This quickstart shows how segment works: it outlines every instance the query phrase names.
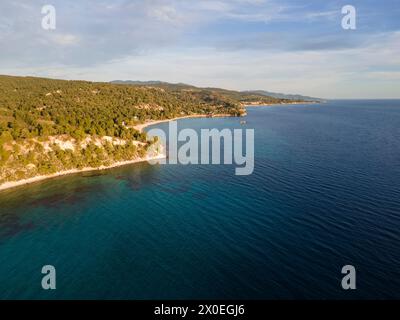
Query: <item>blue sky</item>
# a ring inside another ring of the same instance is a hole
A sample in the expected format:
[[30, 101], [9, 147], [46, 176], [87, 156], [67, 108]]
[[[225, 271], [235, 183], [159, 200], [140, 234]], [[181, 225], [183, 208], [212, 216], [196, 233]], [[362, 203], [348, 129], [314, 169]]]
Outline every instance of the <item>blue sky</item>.
[[[330, 98], [400, 98], [400, 4], [398, 0], [354, 0], [340, 1], [304, 0], [148, 0], [144, 1], [124, 0], [48, 0], [44, 1], [28, 0], [2, 0], [0, 4], [0, 74], [30, 75], [70, 79], [109, 81], [117, 79], [148, 80], [160, 80], [172, 82], [183, 82], [201, 86], [213, 86], [240, 90], [259, 89], [289, 93], [297, 93]], [[349, 4], [357, 9], [357, 30], [345, 30], [341, 27], [342, 7]], [[41, 27], [42, 5], [51, 4], [56, 8], [56, 30], [45, 30]]]

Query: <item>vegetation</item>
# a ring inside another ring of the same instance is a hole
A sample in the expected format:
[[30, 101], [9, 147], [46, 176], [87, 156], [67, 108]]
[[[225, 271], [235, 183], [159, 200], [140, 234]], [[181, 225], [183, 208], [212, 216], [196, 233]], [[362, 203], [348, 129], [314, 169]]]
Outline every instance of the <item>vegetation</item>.
[[122, 84], [140, 87], [150, 87], [159, 88], [177, 93], [181, 92], [190, 93], [190, 94], [206, 101], [214, 99], [219, 100], [228, 101], [233, 104], [245, 105], [255, 103], [260, 104], [277, 104], [295, 102], [304, 102], [304, 100], [300, 98], [284, 98], [268, 96], [264, 92], [258, 91], [236, 91], [217, 88], [197, 88], [197, 87], [181, 83], [175, 84], [158, 81], [150, 81], [146, 82], [138, 81], [123, 81], [118, 80], [111, 82], [114, 84]]
[[97, 167], [118, 161], [127, 160], [142, 156], [152, 145], [154, 141], [147, 141], [146, 134], [134, 129], [134, 125], [149, 120], [165, 119], [194, 114], [226, 114], [238, 116], [244, 112], [242, 105], [248, 103], [280, 103], [286, 100], [259, 95], [213, 88], [200, 88], [184, 85], [173, 85], [162, 83], [152, 85], [100, 83], [81, 81], [70, 81], [28, 77], [0, 76], [0, 183], [76, 168]]

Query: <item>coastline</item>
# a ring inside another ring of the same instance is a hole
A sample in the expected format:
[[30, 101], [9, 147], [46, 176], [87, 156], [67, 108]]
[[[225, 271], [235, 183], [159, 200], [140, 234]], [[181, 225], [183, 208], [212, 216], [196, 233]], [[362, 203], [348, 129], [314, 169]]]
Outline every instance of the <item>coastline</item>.
[[[113, 163], [112, 165], [108, 166], [101, 166], [97, 168], [90, 167], [81, 169], [72, 169], [64, 171], [57, 172], [53, 174], [37, 176], [29, 178], [16, 181], [11, 181], [0, 184], [0, 192], [6, 190], [20, 186], [30, 184], [41, 181], [53, 178], [77, 173], [81, 173], [85, 172], [105, 170], [126, 165], [141, 162], [154, 160], [165, 159], [167, 154], [161, 154], [156, 156], [140, 158], [131, 160]], [[141, 124], [135, 125], [130, 127], [142, 132], [143, 129], [151, 125], [155, 125], [161, 123], [188, 118], [206, 118], [210, 116], [203, 114], [194, 114], [190, 115], [168, 119], [158, 120], [152, 120]], [[211, 117], [234, 117], [233, 115], [227, 114], [216, 114]]]
[[252, 107], [273, 106], [277, 106], [294, 105], [302, 105], [307, 104], [305, 105], [312, 104], [318, 104], [325, 103], [322, 101], [306, 101], [302, 102], [294, 101], [296, 102], [278, 103], [258, 103], [248, 104], [244, 104], [241, 106], [245, 108], [248, 107]]
[[[151, 157], [147, 157], [113, 163], [112, 165], [108, 166], [101, 166], [97, 168], [90, 167], [81, 169], [74, 169], [63, 171], [48, 175], [35, 176], [35, 177], [24, 179], [18, 181], [14, 181], [6, 182], [0, 185], [0, 191], [2, 191], [20, 186], [29, 184], [57, 177], [71, 174], [95, 171], [105, 170], [130, 164], [147, 161], [163, 159], [167, 157], [164, 153], [156, 156]], [[172, 121], [184, 119], [195, 118], [210, 118], [233, 117], [241, 117], [230, 114], [215, 114], [211, 116], [204, 114], [193, 114], [169, 119], [155, 120], [151, 120], [144, 123], [131, 126], [130, 127], [142, 132], [145, 128], [149, 126]], [[243, 108], [249, 107], [266, 106], [288, 105], [299, 104], [310, 104], [321, 103], [319, 102], [295, 102], [291, 103], [271, 104], [250, 104], [242, 105]], [[246, 113], [242, 115], [246, 117]]]
[[126, 165], [131, 164], [148, 161], [155, 160], [166, 159], [166, 154], [160, 154], [155, 156], [149, 157], [138, 158], [130, 160], [117, 162], [109, 166], [101, 166], [96, 168], [90, 167], [85, 168], [81, 169], [72, 169], [55, 173], [54, 174], [37, 176], [31, 178], [23, 179], [18, 181], [14, 181], [6, 182], [0, 185], [0, 191], [2, 191], [20, 186], [29, 184], [57, 177], [62, 176], [78, 173], [88, 172], [93, 171], [98, 171], [105, 170]]
[[[129, 126], [129, 128], [133, 128], [141, 132], [147, 127], [153, 125], [177, 120], [193, 118], [210, 118], [233, 117], [241, 117], [230, 114], [214, 114], [211, 116], [204, 114], [193, 114], [191, 115], [182, 116], [169, 119], [155, 120], [151, 120], [140, 124]], [[317, 101], [311, 101], [299, 102], [295, 102], [281, 103], [272, 103], [268, 104], [264, 103], [244, 104], [240, 105], [244, 108], [248, 107], [267, 106], [293, 105], [306, 104], [319, 104], [323, 102]], [[246, 116], [246, 113], [241, 116]]]
[[167, 122], [184, 119], [195, 118], [212, 118], [231, 117], [235, 117], [235, 115], [227, 114], [216, 114], [211, 117], [207, 115], [203, 114], [195, 114], [191, 115], [183, 116], [169, 119], [155, 120], [148, 121], [144, 123], [132, 126], [131, 127], [141, 132], [144, 130], [143, 129], [149, 126]]

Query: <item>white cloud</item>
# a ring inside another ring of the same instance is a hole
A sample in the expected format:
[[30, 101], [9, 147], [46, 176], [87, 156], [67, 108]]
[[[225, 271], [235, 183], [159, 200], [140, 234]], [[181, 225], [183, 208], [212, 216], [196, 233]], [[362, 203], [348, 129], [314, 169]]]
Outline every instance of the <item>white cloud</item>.
[[331, 11], [326, 11], [314, 12], [306, 13], [305, 17], [308, 19], [312, 20], [319, 19], [331, 19], [329, 20], [335, 19], [340, 15], [340, 11], [338, 10], [329, 10]]
[[374, 72], [369, 72], [368, 71], [367, 76], [369, 79], [378, 80], [395, 80], [400, 81], [400, 71], [372, 71]]
[[59, 45], [64, 46], [78, 45], [80, 41], [79, 37], [75, 35], [69, 34], [55, 34], [52, 38], [53, 42]]
[[148, 15], [150, 18], [154, 18], [160, 21], [172, 23], [177, 24], [179, 24], [181, 17], [179, 17], [177, 13], [175, 8], [172, 6], [163, 5], [161, 6], [157, 6], [148, 8]]
[[[399, 56], [395, 50], [397, 43], [391, 43], [398, 36], [392, 33], [382, 35], [381, 42], [383, 46], [379, 49], [376, 44], [371, 44], [366, 47], [318, 52], [306, 51], [300, 52], [265, 52], [260, 50], [222, 51], [207, 47], [199, 48], [178, 48], [174, 51], [168, 50], [160, 50], [149, 52], [143, 55], [132, 56], [110, 62], [94, 68], [70, 68], [66, 69], [59, 67], [32, 70], [38, 75], [74, 79], [83, 79], [107, 81], [118, 79], [147, 80], [160, 80], [172, 82], [184, 82], [200, 86], [213, 86], [241, 90], [263, 89], [277, 92], [296, 93], [318, 96], [326, 98], [345, 98], [358, 97], [371, 98], [400, 97], [398, 92], [400, 71], [394, 71], [395, 67], [400, 65]], [[372, 65], [379, 70], [370, 70]], [[379, 71], [384, 68], [389, 71]]]
[[[215, 86], [236, 89], [262, 89], [327, 97], [350, 97], [355, 96], [374, 97], [395, 96], [399, 97], [400, 31], [369, 34], [359, 32], [350, 34], [336, 31], [332, 33], [319, 32], [318, 24], [313, 28], [313, 23], [330, 22], [340, 12], [329, 6], [323, 10], [313, 7], [308, 10], [286, 2], [255, 0], [165, 0], [133, 1], [117, 0], [113, 2], [88, 0], [67, 5], [61, 0], [54, 0], [57, 11], [57, 30], [46, 32], [40, 26], [40, 1], [21, 0], [19, 5], [14, 5], [11, 0], [5, 0], [0, 3], [0, 11], [5, 12], [0, 21], [0, 41], [8, 44], [0, 49], [0, 73], [24, 75], [28, 74], [63, 78], [110, 81], [116, 79], [160, 80], [175, 82], [185, 82], [203, 86]], [[273, 28], [275, 21], [279, 21], [279, 26], [299, 26], [299, 30], [269, 30], [270, 25], [265, 25], [264, 31], [254, 30], [255, 22], [269, 22]], [[210, 26], [222, 27], [214, 32]], [[249, 32], [241, 30], [241, 26], [248, 27]]]

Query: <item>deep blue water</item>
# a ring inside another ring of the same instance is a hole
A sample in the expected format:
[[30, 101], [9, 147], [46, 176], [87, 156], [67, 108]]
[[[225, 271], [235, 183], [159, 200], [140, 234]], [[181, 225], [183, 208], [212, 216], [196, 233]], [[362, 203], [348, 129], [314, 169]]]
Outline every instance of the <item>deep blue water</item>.
[[[29, 298], [174, 299], [234, 298], [239, 299], [282, 298], [289, 299], [306, 298], [329, 299], [370, 298], [400, 298], [400, 101], [334, 101], [321, 105], [261, 107], [249, 108], [246, 126], [240, 125], [238, 118], [210, 119], [188, 119], [179, 121], [179, 128], [255, 128], [255, 170], [251, 176], [234, 176], [234, 166], [192, 165], [161, 165], [137, 164], [97, 173], [91, 173], [62, 177], [11, 190], [0, 192], [0, 298]], [[357, 291], [341, 290], [341, 267], [347, 264], [355, 265], [357, 272]], [[55, 265], [57, 272], [57, 291], [41, 290], [41, 267], [48, 264]]]

